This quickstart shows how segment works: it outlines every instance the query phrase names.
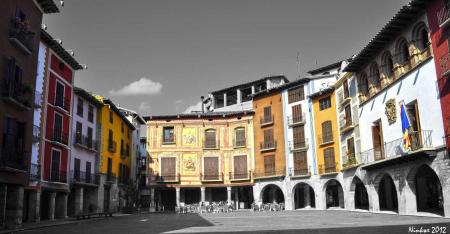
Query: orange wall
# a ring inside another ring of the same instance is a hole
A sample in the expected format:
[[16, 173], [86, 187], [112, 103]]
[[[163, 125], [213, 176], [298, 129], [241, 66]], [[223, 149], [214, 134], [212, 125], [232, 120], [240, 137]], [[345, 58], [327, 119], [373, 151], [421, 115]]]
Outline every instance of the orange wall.
[[[276, 172], [283, 171], [283, 176], [285, 173], [285, 145], [283, 120], [282, 97], [280, 92], [270, 94], [262, 97], [258, 97], [254, 98], [253, 103], [253, 108], [255, 112], [254, 119], [254, 128], [255, 150], [255, 171], [264, 171], [264, 156], [269, 155], [275, 155], [275, 168]], [[276, 149], [272, 151], [265, 152], [261, 152], [260, 147], [260, 143], [264, 142], [264, 130], [273, 128], [273, 132], [274, 138], [276, 142]], [[260, 119], [264, 117], [264, 107], [266, 107], [271, 105], [271, 109], [274, 120], [272, 125], [262, 127], [260, 123]]]

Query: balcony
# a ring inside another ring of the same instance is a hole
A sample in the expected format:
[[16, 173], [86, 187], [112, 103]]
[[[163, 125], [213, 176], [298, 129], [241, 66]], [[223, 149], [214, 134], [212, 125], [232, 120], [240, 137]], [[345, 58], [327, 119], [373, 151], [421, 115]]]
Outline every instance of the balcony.
[[279, 177], [284, 177], [285, 175], [285, 170], [284, 168], [282, 169], [273, 169], [267, 170], [263, 169], [255, 170], [253, 173], [253, 177], [256, 179], [261, 179]]
[[439, 64], [441, 72], [441, 77], [447, 76], [450, 75], [450, 52], [447, 52], [445, 55], [439, 58]]
[[264, 152], [265, 151], [271, 151], [276, 149], [276, 141], [272, 141], [274, 140], [270, 141], [267, 141], [260, 143], [260, 151]]
[[447, 27], [450, 23], [450, 6], [447, 4], [446, 3], [443, 7], [436, 12], [436, 16], [438, 21], [439, 26], [442, 28], [443, 28]]
[[343, 134], [353, 129], [354, 128], [353, 119], [352, 121], [352, 116], [345, 116], [344, 118], [339, 121], [340, 128], [341, 134]]
[[360, 165], [361, 165], [359, 158], [358, 160], [355, 153], [349, 153], [346, 155], [345, 156], [343, 164], [343, 170], [345, 170], [357, 167]]
[[159, 182], [179, 182], [180, 180], [180, 174], [169, 174], [165, 175], [157, 175], [156, 177], [156, 181]]
[[432, 130], [423, 130], [419, 132], [410, 132], [408, 136], [411, 143], [410, 149], [405, 149], [403, 145], [403, 138], [399, 138], [395, 140], [385, 143], [380, 146], [361, 152], [360, 161], [359, 163], [364, 163], [363, 168], [369, 169], [381, 166], [385, 164], [391, 164], [397, 162], [402, 162], [408, 160], [412, 160], [416, 157], [430, 156], [434, 156], [435, 154], [432, 142]]
[[64, 97], [55, 97], [53, 104], [56, 108], [59, 108], [65, 111], [70, 112], [70, 100]]
[[109, 172], [107, 172], [106, 175], [106, 182], [109, 183], [115, 183], [117, 181], [117, 177], [115, 173]]
[[216, 172], [218, 173], [208, 173], [206, 174], [200, 173], [200, 177], [203, 182], [208, 182], [219, 181], [223, 181], [224, 179], [224, 174], [222, 173]]
[[338, 101], [339, 107], [340, 109], [351, 101], [351, 97], [349, 96], [349, 92], [348, 90], [345, 92], [339, 93], [338, 97]]
[[30, 181], [39, 181], [40, 177], [39, 172], [39, 165], [37, 164], [33, 164], [33, 162], [30, 166], [29, 177]]
[[93, 151], [97, 151], [97, 141], [96, 141], [91, 138], [90, 137], [75, 133], [73, 137], [74, 142], [74, 146]]
[[81, 171], [72, 170], [71, 172], [70, 170], [70, 182], [72, 183], [91, 184], [98, 184], [97, 176], [94, 173]]
[[306, 118], [304, 117], [306, 116], [305, 113], [303, 113], [299, 116], [289, 116], [288, 119], [288, 124], [289, 126], [304, 125], [305, 123]]
[[34, 143], [39, 141], [39, 138], [40, 130], [39, 126], [33, 125], [33, 141]]
[[252, 175], [251, 171], [245, 172], [229, 172], [229, 179], [233, 181], [242, 180], [248, 180], [252, 179], [250, 177], [251, 173]]
[[304, 151], [308, 150], [309, 146], [308, 139], [304, 139], [304, 140], [299, 142], [289, 141], [289, 149], [292, 151]]
[[205, 140], [203, 143], [203, 148], [206, 149], [219, 149], [220, 145], [219, 141], [218, 141], [214, 139], [215, 140]]
[[31, 97], [33, 93], [33, 87], [29, 85], [18, 81], [13, 78], [8, 78], [7, 76], [3, 79], [3, 83], [1, 93], [4, 100], [17, 108], [22, 111], [31, 110], [32, 104]]
[[52, 170], [50, 176], [50, 180], [48, 181], [52, 182], [63, 183], [67, 183], [67, 173], [66, 171], [58, 170]]
[[111, 153], [116, 153], [117, 149], [117, 142], [112, 140], [109, 140], [108, 143], [108, 151]]
[[335, 174], [339, 172], [338, 170], [339, 166], [338, 163], [329, 163], [325, 165], [322, 164], [318, 166], [319, 175], [331, 175]]
[[53, 142], [58, 143], [63, 145], [68, 146], [68, 134], [62, 132], [62, 129], [54, 128], [53, 130], [52, 128], [50, 132], [53, 133], [51, 139]]
[[24, 21], [22, 21], [19, 19], [13, 19], [11, 22], [11, 27], [9, 31], [9, 39], [11, 43], [28, 55], [32, 54], [33, 50], [33, 46], [34, 38], [35, 33], [28, 30], [29, 26], [28, 22]]
[[266, 116], [260, 118], [260, 123], [261, 127], [268, 126], [273, 124], [273, 115], [270, 115]]
[[297, 168], [290, 168], [289, 171], [289, 176], [293, 178], [298, 178], [311, 176], [311, 172], [310, 167], [306, 164], [304, 164]]
[[29, 153], [27, 152], [22, 151], [22, 152], [18, 151], [17, 147], [15, 147], [11, 145], [7, 145], [6, 148], [1, 149], [0, 154], [0, 168], [8, 168], [20, 170], [25, 171], [27, 171], [27, 159], [29, 159]]
[[333, 135], [332, 134], [330, 135], [326, 135], [318, 134], [317, 136], [319, 144], [320, 146], [321, 144], [321, 146], [330, 144], [334, 143], [333, 139]]

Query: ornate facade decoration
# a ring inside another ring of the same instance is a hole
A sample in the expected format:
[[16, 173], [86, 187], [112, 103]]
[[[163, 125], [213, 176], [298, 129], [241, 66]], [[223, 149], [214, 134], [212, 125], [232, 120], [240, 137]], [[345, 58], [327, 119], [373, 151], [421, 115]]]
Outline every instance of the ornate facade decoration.
[[388, 99], [386, 103], [385, 112], [388, 119], [389, 124], [392, 124], [396, 122], [397, 118], [396, 104], [395, 99]]

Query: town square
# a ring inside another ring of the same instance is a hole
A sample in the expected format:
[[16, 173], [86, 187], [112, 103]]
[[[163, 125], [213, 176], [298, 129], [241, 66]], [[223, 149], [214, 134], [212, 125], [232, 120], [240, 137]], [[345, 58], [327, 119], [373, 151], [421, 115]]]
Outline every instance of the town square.
[[446, 0], [315, 1], [223, 0], [129, 0], [0, 0], [0, 233], [337, 233], [447, 233], [450, 223], [450, 3]]

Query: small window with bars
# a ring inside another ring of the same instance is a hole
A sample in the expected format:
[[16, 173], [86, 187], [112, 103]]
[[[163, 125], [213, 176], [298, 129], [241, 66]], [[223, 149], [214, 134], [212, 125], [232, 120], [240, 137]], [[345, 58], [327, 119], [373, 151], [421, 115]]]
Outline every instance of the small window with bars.
[[207, 148], [217, 148], [216, 132], [217, 131], [213, 129], [209, 129], [205, 131], [205, 138], [204, 147]]
[[175, 143], [174, 127], [172, 126], [166, 126], [168, 127], [163, 127], [163, 143]]
[[331, 97], [329, 96], [324, 98], [323, 98], [319, 100], [319, 104], [320, 110], [324, 110], [327, 109], [331, 107]]
[[246, 133], [245, 128], [238, 128], [236, 129], [235, 130], [235, 139], [234, 146], [237, 147], [242, 147], [246, 146]]

